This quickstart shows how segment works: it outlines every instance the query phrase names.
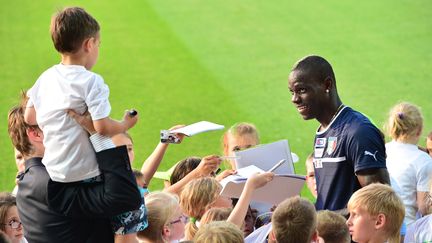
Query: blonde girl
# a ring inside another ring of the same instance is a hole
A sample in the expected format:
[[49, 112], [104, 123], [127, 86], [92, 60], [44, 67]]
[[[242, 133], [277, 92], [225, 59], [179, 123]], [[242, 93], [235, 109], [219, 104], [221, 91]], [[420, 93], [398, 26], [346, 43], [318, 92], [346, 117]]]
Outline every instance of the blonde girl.
[[179, 205], [179, 201], [177, 196], [166, 192], [156, 192], [148, 194], [146, 198], [147, 215], [148, 223], [148, 227], [142, 231], [138, 232], [137, 236], [140, 242], [151, 243], [161, 243], [176, 242], [183, 238], [184, 236], [185, 223], [187, 222], [188, 218], [184, 216]]
[[[192, 240], [200, 224], [201, 217], [211, 208], [232, 208], [232, 199], [219, 195], [222, 188], [217, 179], [206, 177], [189, 182], [181, 193], [181, 197], [180, 204], [185, 214], [192, 218], [187, 225], [185, 230], [186, 240]], [[273, 179], [274, 174], [270, 172], [265, 172], [267, 173], [255, 174], [248, 178], [245, 184], [242, 192], [236, 205], [228, 217], [227, 221], [237, 225], [238, 228], [242, 227], [248, 208], [254, 190], [263, 186]]]
[[[426, 153], [418, 149], [418, 144], [423, 128], [423, 117], [419, 108], [415, 105], [406, 102], [402, 102], [394, 106], [390, 111], [388, 121], [385, 128], [392, 140], [386, 144], [387, 162], [387, 168], [391, 177], [394, 179], [394, 184], [401, 189], [399, 193], [406, 209], [405, 222], [408, 225], [415, 221], [417, 212], [423, 215], [427, 213], [428, 207], [426, 200], [428, 193], [428, 184], [430, 176], [432, 173], [432, 158]], [[375, 151], [369, 151], [372, 155]]]
[[[233, 156], [235, 152], [255, 146], [259, 144], [260, 142], [258, 131], [256, 127], [250, 123], [242, 122], [240, 123], [236, 123], [225, 132], [222, 139], [223, 148], [223, 152], [225, 156]], [[231, 169], [236, 169], [236, 166], [234, 160], [230, 160]]]
[[181, 192], [180, 201], [181, 208], [182, 208], [184, 213], [190, 217], [190, 221], [186, 224], [185, 231], [185, 239], [192, 240], [198, 228], [199, 223], [202, 217], [207, 210], [213, 207], [223, 207], [228, 208], [232, 206], [232, 202], [231, 199], [223, 197], [218, 194], [222, 191], [222, 187], [216, 179], [209, 177], [204, 178], [196, 179], [188, 183]]

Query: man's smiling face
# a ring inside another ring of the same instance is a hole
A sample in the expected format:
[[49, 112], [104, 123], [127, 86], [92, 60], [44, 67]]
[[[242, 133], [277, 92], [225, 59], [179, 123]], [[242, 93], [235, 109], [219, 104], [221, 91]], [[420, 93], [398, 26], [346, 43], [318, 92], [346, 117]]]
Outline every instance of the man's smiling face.
[[323, 83], [315, 79], [312, 75], [299, 71], [292, 71], [289, 76], [289, 80], [288, 85], [290, 91], [292, 95], [291, 100], [296, 107], [301, 116], [306, 120], [313, 119], [318, 119], [321, 115], [323, 110], [323, 106], [325, 105], [327, 100], [326, 98], [327, 94]]

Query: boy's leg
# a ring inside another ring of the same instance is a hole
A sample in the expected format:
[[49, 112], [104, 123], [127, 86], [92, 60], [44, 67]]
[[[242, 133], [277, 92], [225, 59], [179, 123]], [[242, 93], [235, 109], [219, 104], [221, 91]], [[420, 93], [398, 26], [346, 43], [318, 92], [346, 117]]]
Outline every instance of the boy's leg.
[[136, 233], [143, 230], [148, 226], [147, 215], [146, 209], [144, 203], [144, 199], [139, 209], [134, 211], [126, 212], [111, 218], [111, 223], [112, 229], [115, 235], [115, 243], [125, 243], [136, 242]]
[[87, 217], [89, 216], [106, 218], [121, 214], [121, 213], [138, 209], [141, 204], [141, 199], [135, 178], [132, 172], [127, 151], [126, 146], [121, 146], [115, 148], [109, 149], [96, 153], [96, 157], [103, 176], [103, 180], [98, 182], [82, 183], [84, 182], [64, 183], [54, 182], [50, 180], [48, 187], [48, 201], [51, 208], [65, 215], [73, 217]]
[[26, 171], [20, 178], [19, 183], [19, 189], [17, 195], [17, 205], [20, 217], [25, 229], [24, 233], [28, 242], [37, 243], [55, 242], [70, 243], [82, 242], [91, 243], [105, 242], [109, 243], [114, 241], [109, 219], [98, 219], [86, 218], [78, 219], [64, 216], [55, 212], [48, 207], [47, 200], [47, 185], [50, 178], [46, 170], [41, 161], [41, 158], [33, 158], [26, 161]]

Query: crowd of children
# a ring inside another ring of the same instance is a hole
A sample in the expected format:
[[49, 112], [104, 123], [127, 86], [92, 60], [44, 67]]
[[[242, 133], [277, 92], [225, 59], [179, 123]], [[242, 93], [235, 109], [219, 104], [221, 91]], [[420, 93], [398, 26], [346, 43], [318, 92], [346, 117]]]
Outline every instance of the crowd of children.
[[[427, 153], [432, 154], [432, 132], [428, 137], [426, 150], [418, 147], [423, 129], [423, 120], [420, 109], [413, 104], [401, 103], [392, 108], [385, 128], [392, 140], [384, 145], [383, 135], [366, 116], [342, 104], [337, 92], [333, 70], [326, 60], [317, 56], [308, 56], [295, 64], [289, 78], [289, 88], [293, 95], [292, 101], [304, 119], [317, 119], [320, 123], [314, 143], [314, 151], [306, 160], [306, 182], [311, 193], [317, 200], [315, 206], [311, 201], [297, 196], [289, 198], [258, 216], [252, 197], [254, 191], [272, 181], [275, 175], [271, 172], [255, 174], [248, 178], [239, 197], [234, 200], [221, 195], [221, 180], [237, 172], [234, 160], [229, 161], [230, 169], [217, 173], [223, 159], [217, 155], [209, 155], [202, 158], [192, 156], [179, 161], [175, 166], [162, 192], [149, 192], [147, 188], [161, 163], [169, 144], [160, 142], [139, 171], [131, 169], [135, 158], [133, 141], [127, 132], [138, 120], [137, 110], [128, 111], [120, 122], [110, 119], [109, 89], [100, 75], [90, 71], [99, 56], [100, 28], [96, 20], [82, 8], [72, 7], [61, 11], [54, 16], [51, 23], [51, 35], [55, 48], [61, 55], [61, 62], [45, 71], [23, 98], [20, 104], [10, 111], [8, 119], [8, 131], [16, 151], [17, 165], [19, 171], [16, 195], [4, 193], [0, 194], [0, 242], [168, 242], [236, 243], [241, 242], [386, 242], [432, 242], [431, 194], [432, 190], [432, 159]], [[237, 123], [223, 135], [223, 155], [232, 157], [235, 152], [260, 144], [257, 128], [251, 123]], [[182, 134], [177, 134], [180, 143], [185, 138]], [[170, 131], [183, 126], [177, 124]]]

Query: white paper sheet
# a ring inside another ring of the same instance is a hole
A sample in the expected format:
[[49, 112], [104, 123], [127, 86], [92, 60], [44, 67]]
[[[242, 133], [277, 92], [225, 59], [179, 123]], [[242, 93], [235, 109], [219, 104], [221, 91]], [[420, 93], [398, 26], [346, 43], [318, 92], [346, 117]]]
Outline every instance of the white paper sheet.
[[204, 132], [216, 130], [221, 130], [225, 128], [223, 127], [225, 126], [206, 121], [202, 121], [195, 123], [178, 129], [172, 130], [171, 133], [179, 133], [184, 134], [187, 136], [191, 136]]
[[[305, 182], [305, 177], [296, 175], [275, 175], [272, 181], [268, 183], [263, 187], [256, 189], [253, 193], [251, 201], [263, 202], [268, 203], [275, 206], [287, 198], [298, 195], [300, 195], [301, 190]], [[241, 180], [229, 180], [228, 177], [221, 181], [223, 188], [220, 194], [229, 197], [235, 198], [239, 198], [246, 182], [245, 177]]]
[[295, 174], [290, 148], [287, 140], [281, 140], [279, 141], [262, 145], [252, 148], [237, 152], [235, 152], [235, 156], [241, 157], [235, 160], [237, 169], [246, 167], [250, 165], [254, 165], [263, 170], [267, 171], [273, 167], [276, 164], [283, 159], [286, 159], [286, 162], [279, 167], [273, 172], [276, 174]]

